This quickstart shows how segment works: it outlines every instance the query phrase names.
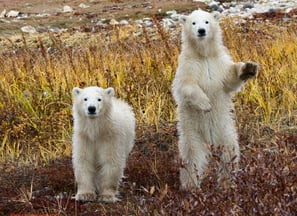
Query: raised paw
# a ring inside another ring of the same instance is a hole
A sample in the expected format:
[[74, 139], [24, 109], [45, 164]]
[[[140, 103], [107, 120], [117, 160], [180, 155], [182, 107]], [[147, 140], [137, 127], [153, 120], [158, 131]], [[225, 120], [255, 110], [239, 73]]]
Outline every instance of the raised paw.
[[242, 69], [242, 73], [240, 75], [240, 79], [244, 81], [245, 81], [252, 78], [256, 76], [258, 72], [258, 64], [254, 62], [249, 62], [245, 63], [245, 64]]
[[77, 201], [81, 201], [85, 202], [90, 201], [95, 201], [96, 199], [96, 194], [91, 192], [87, 193], [80, 193], [76, 194], [75, 198]]

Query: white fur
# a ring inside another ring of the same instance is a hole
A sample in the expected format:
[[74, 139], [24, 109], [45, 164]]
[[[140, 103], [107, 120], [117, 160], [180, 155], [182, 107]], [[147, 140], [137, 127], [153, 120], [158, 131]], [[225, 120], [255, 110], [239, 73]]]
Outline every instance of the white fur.
[[246, 80], [257, 74], [257, 64], [253, 63], [234, 63], [231, 58], [227, 50], [223, 45], [221, 31], [218, 21], [218, 13], [209, 13], [201, 10], [197, 10], [186, 16], [182, 16], [180, 20], [183, 25], [182, 38], [182, 50], [178, 60], [179, 62], [175, 77], [172, 85], [174, 98], [178, 106], [177, 111], [179, 139], [178, 143], [181, 158], [184, 162], [184, 166], [180, 170], [180, 179], [182, 188], [189, 189], [199, 187], [209, 153], [208, 145], [223, 146], [223, 155], [222, 153], [219, 181], [223, 185], [230, 180], [231, 167], [231, 160], [236, 166], [240, 157], [240, 152], [238, 142], [238, 137], [231, 110], [233, 110], [232, 93], [240, 90]]
[[134, 144], [135, 132], [135, 118], [131, 107], [126, 103], [114, 97], [114, 88], [103, 89], [95, 86], [82, 89], [78, 88], [73, 88], [73, 97], [74, 101], [73, 106], [74, 125], [73, 130], [73, 164], [77, 188], [76, 200], [91, 201], [96, 199], [96, 193], [98, 193], [102, 201], [109, 202], [113, 202], [117, 201], [116, 195], [118, 191], [118, 185], [123, 173], [126, 163], [127, 158]]

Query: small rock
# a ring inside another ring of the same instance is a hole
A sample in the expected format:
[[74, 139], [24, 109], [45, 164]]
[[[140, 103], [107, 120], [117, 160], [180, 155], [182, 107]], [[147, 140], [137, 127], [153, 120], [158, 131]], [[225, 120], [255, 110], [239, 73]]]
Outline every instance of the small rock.
[[78, 5], [80, 6], [78, 7], [85, 9], [90, 7], [90, 6], [83, 3], [82, 3]]
[[166, 28], [176, 28], [176, 25], [172, 19], [164, 18], [163, 21], [163, 26]]
[[126, 20], [121, 20], [119, 24], [122, 25], [129, 25], [129, 22]]
[[222, 12], [223, 10], [217, 3], [213, 2], [210, 4], [209, 3], [209, 7], [213, 10], [211, 11], [215, 11]]
[[47, 29], [51, 32], [57, 33], [62, 31], [61, 30], [61, 29], [57, 27], [50, 27]]
[[25, 33], [36, 33], [37, 32], [35, 28], [33, 26], [27, 25], [29, 26], [25, 26], [21, 27], [21, 31]]
[[20, 12], [15, 10], [11, 10], [5, 15], [8, 17], [12, 17], [13, 18], [17, 17], [20, 13]]
[[231, 14], [235, 15], [240, 13], [240, 9], [237, 7], [231, 7], [228, 11], [229, 14]]
[[250, 9], [254, 8], [254, 5], [251, 3], [245, 3], [242, 8], [245, 9]]
[[147, 17], [143, 18], [144, 23], [145, 21], [149, 21], [153, 20], [149, 17]]
[[73, 12], [73, 10], [70, 6], [66, 5], [63, 7], [63, 12], [65, 13], [69, 13]]
[[169, 17], [174, 21], [179, 21], [180, 15], [181, 14], [173, 14]]
[[154, 23], [150, 21], [144, 21], [144, 23], [143, 23], [145, 27], [153, 27], [154, 25]]
[[154, 23], [152, 22], [150, 17], [147, 17], [143, 18], [143, 19], [141, 24], [146, 27], [153, 27], [154, 25]]
[[139, 19], [137, 19], [134, 21], [136, 25], [140, 25], [140, 27], [143, 23], [143, 20]]
[[178, 14], [177, 13], [177, 11], [175, 10], [170, 10], [172, 11], [167, 11], [166, 14], [170, 16]]

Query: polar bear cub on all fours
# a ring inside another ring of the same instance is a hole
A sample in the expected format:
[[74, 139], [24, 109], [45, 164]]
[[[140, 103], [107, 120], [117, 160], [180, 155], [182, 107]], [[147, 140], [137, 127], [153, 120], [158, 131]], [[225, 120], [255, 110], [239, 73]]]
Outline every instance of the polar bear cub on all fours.
[[117, 196], [119, 183], [125, 167], [128, 156], [134, 145], [135, 133], [135, 118], [131, 107], [123, 101], [114, 97], [114, 88], [109, 88], [105, 89], [98, 87], [92, 86], [82, 89], [77, 87], [73, 89], [73, 116], [74, 120], [73, 135], [73, 149], [72, 156], [75, 178], [77, 185], [77, 189], [76, 200], [87, 201], [93, 201], [97, 199], [97, 193], [100, 201], [107, 202], [114, 202], [118, 200]]
[[184, 190], [199, 187], [210, 152], [208, 145], [221, 146], [222, 154], [220, 161], [220, 168], [218, 180], [221, 186], [229, 188], [232, 184], [232, 173], [237, 166], [240, 158], [240, 151], [238, 141], [238, 137], [232, 113], [233, 106], [232, 99], [233, 93], [239, 91], [247, 80], [256, 76], [258, 72], [258, 64], [251, 62], [244, 63], [242, 62], [234, 63], [226, 48], [223, 44], [220, 26], [219, 25], [219, 13], [215, 12], [209, 13], [201, 10], [197, 10], [188, 15], [179, 17], [183, 27], [182, 34], [182, 49], [178, 61], [178, 66], [172, 86], [173, 96], [177, 104], [177, 113], [179, 138], [178, 143], [180, 156], [184, 164], [180, 169], [180, 176], [181, 186]]

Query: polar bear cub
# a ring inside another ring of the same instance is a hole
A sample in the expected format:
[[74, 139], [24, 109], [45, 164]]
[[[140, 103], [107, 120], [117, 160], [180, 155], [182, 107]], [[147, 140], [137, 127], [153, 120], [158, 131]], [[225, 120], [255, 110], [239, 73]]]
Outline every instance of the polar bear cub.
[[135, 118], [131, 107], [126, 103], [121, 100], [114, 97], [115, 92], [113, 88], [104, 89], [96, 86], [92, 86], [83, 89], [75, 87], [73, 90], [73, 115], [74, 119], [73, 136], [73, 147], [72, 158], [75, 177], [77, 188], [76, 200], [87, 201], [94, 201], [99, 193], [99, 199], [104, 202], [115, 202], [118, 200], [117, 196], [119, 182], [123, 174], [127, 158], [134, 145], [135, 131]]
[[218, 181], [224, 187], [229, 187], [232, 185], [231, 176], [233, 169], [236, 169], [240, 156], [240, 151], [238, 141], [238, 137], [233, 118], [233, 108], [232, 97], [234, 92], [239, 91], [247, 80], [256, 76], [258, 72], [258, 64], [251, 62], [244, 63], [242, 62], [234, 63], [223, 43], [219, 24], [219, 13], [215, 12], [209, 13], [201, 10], [197, 10], [186, 16], [179, 17], [183, 27], [182, 34], [182, 47], [178, 62], [177, 70], [172, 84], [173, 96], [177, 104], [177, 113], [179, 138], [178, 143], [180, 156], [184, 164], [180, 169], [180, 176], [181, 186], [184, 190], [199, 187], [210, 152], [208, 147], [210, 143], [216, 147], [220, 146], [222, 150], [220, 169]]

